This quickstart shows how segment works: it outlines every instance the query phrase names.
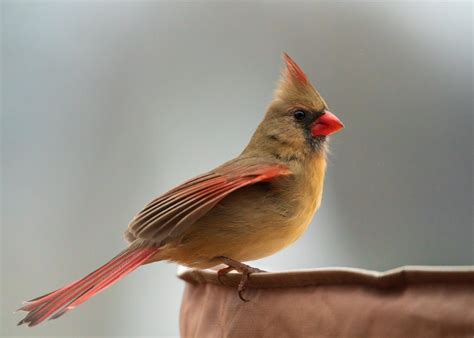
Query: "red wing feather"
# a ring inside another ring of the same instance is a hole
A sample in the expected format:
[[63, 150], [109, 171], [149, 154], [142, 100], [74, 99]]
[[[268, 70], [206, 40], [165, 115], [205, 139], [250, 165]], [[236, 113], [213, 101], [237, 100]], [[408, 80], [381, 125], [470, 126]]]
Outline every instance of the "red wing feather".
[[138, 213], [129, 225], [129, 231], [135, 238], [148, 239], [158, 244], [167, 238], [178, 236], [185, 229], [211, 210], [219, 201], [237, 189], [259, 182], [272, 180], [277, 177], [289, 175], [290, 171], [286, 165], [279, 163], [253, 158], [239, 158], [223, 165], [210, 172], [190, 180], [150, 202], [142, 211]]

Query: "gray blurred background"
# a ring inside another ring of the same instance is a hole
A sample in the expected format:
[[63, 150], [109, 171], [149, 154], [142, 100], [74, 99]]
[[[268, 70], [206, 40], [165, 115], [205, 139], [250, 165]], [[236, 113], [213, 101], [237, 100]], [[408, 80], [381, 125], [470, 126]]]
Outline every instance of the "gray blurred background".
[[466, 3], [322, 2], [317, 3], [209, 2], [119, 2], [109, 1], [47, 2], [2, 1], [2, 251], [1, 327], [5, 336], [178, 336], [178, 316], [183, 283], [175, 278], [176, 265], [158, 264], [143, 268], [59, 320], [32, 329], [14, 326], [21, 316], [11, 314], [22, 300], [37, 296], [85, 275], [124, 248], [121, 236], [130, 218], [150, 199], [179, 183], [239, 154], [265, 112], [281, 67], [281, 52], [286, 51], [302, 66], [347, 128], [333, 137], [323, 205], [307, 234], [289, 249], [254, 264], [271, 270], [337, 266], [345, 266], [384, 270], [403, 265], [473, 265], [473, 201], [472, 4]]

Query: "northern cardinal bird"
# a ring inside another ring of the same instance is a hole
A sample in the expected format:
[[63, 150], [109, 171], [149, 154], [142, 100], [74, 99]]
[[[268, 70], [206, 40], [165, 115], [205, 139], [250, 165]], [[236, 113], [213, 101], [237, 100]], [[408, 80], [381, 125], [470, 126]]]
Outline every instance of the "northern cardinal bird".
[[209, 268], [223, 263], [229, 266], [217, 272], [220, 277], [233, 270], [243, 273], [238, 295], [244, 290], [249, 274], [261, 271], [240, 262], [255, 260], [272, 254], [288, 246], [302, 235], [320, 204], [326, 167], [325, 150], [328, 136], [343, 128], [339, 119], [328, 110], [327, 104], [311, 84], [302, 70], [288, 55], [284, 53], [285, 68], [271, 103], [264, 117], [244, 151], [236, 158], [204, 174], [190, 180], [151, 201], [131, 221], [125, 233], [129, 246], [107, 263], [85, 277], [50, 293], [26, 302], [19, 310], [30, 312], [18, 324], [36, 325], [48, 318], [55, 319], [79, 305], [144, 264], [165, 260], [176, 262], [190, 267]]

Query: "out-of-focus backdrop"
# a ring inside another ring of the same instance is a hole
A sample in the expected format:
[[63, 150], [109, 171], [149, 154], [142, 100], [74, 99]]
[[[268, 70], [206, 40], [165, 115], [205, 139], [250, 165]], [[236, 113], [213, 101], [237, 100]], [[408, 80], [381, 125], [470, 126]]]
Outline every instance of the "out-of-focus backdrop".
[[178, 316], [183, 283], [175, 278], [176, 265], [168, 264], [146, 266], [59, 320], [32, 329], [14, 326], [21, 316], [11, 313], [25, 299], [35, 297], [85, 275], [124, 248], [121, 235], [131, 217], [150, 199], [189, 178], [234, 157], [243, 148], [266, 109], [281, 67], [281, 52], [286, 51], [301, 65], [347, 128], [332, 139], [330, 161], [322, 207], [306, 235], [289, 249], [254, 264], [271, 270], [336, 266], [345, 266], [384, 270], [407, 264], [452, 265], [473, 264], [473, 200], [472, 7], [471, 3], [353, 2], [286, 3], [252, 2], [120, 2], [110, 1], [46, 2], [2, 1], [2, 166], [1, 325], [4, 336], [128, 336], [178, 336]]

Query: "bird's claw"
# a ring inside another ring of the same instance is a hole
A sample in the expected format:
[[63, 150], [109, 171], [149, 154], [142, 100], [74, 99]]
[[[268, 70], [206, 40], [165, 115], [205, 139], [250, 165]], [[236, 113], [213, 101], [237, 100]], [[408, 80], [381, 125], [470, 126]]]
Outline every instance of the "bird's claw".
[[250, 300], [243, 296], [243, 292], [245, 291], [247, 282], [249, 278], [250, 272], [243, 274], [238, 286], [238, 294], [240, 299], [244, 302], [248, 302]]
[[247, 284], [249, 280], [250, 274], [255, 273], [265, 272], [265, 271], [233, 260], [226, 257], [219, 257], [223, 262], [228, 265], [227, 267], [222, 269], [218, 270], [217, 274], [217, 278], [222, 285], [225, 285], [222, 280], [222, 277], [226, 275], [229, 271], [235, 270], [242, 273], [242, 277], [239, 283], [238, 288], [238, 294], [240, 299], [244, 302], [250, 301], [244, 297], [243, 294], [247, 287]]
[[251, 300], [244, 298], [243, 294], [242, 296], [244, 290], [239, 290], [238, 293], [240, 299], [244, 302], [248, 302]]

